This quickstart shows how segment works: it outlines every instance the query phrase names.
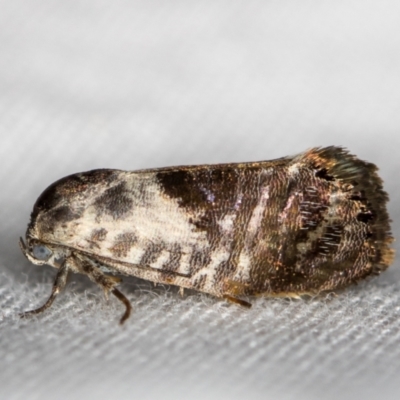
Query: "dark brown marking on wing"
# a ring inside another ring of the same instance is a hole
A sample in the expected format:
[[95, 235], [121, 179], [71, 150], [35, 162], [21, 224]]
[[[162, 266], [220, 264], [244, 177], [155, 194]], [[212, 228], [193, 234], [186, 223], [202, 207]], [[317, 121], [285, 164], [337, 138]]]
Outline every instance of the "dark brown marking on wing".
[[[48, 210], [50, 211], [45, 212], [40, 215], [40, 226], [41, 234], [45, 233], [49, 233], [53, 234], [57, 227], [61, 227], [61, 229], [65, 231], [68, 227], [68, 223], [72, 221], [77, 221], [73, 223], [79, 226], [79, 218], [81, 217], [80, 213], [72, 211], [70, 207], [66, 206], [61, 206]], [[36, 220], [32, 220], [28, 226], [28, 233], [34, 226]], [[29, 233], [26, 234], [29, 236]]]
[[211, 261], [210, 252], [207, 252], [194, 248], [189, 261], [191, 273], [193, 274], [209, 264]]
[[335, 180], [334, 176], [329, 174], [326, 168], [317, 168], [315, 172], [315, 176], [318, 178], [323, 179], [327, 181], [333, 181]]
[[91, 236], [90, 237], [92, 241], [100, 242], [105, 240], [108, 232], [105, 228], [101, 228], [99, 229], [95, 229], [91, 232]]
[[358, 214], [357, 215], [357, 220], [362, 222], [365, 224], [367, 224], [371, 222], [374, 218], [374, 214], [372, 210], [367, 210], [369, 209], [362, 208]]
[[149, 207], [154, 201], [154, 195], [155, 195], [154, 191], [148, 189], [154, 184], [154, 180], [153, 175], [149, 177], [143, 177], [140, 179], [136, 179], [134, 188], [135, 204], [142, 207]]
[[165, 247], [165, 244], [160, 242], [149, 242], [148, 246], [147, 246], [141, 259], [139, 264], [142, 265], [147, 265], [147, 266], [157, 261], [157, 257], [158, 258]]
[[207, 180], [207, 184], [209, 184], [209, 179], [207, 175], [207, 171], [203, 171], [194, 173], [192, 171], [182, 170], [175, 170], [177, 171], [162, 172], [157, 174], [156, 176], [164, 191], [169, 197], [176, 199], [182, 207], [191, 209], [195, 208], [196, 209], [207, 207], [207, 198], [205, 193], [200, 189], [199, 185], [204, 184], [205, 176]]
[[180, 244], [167, 245], [166, 243], [159, 241], [161, 242], [150, 242], [146, 248], [144, 253], [141, 258], [139, 264], [148, 266], [156, 262], [163, 252], [163, 251], [167, 251], [169, 253], [169, 257], [159, 269], [168, 272], [176, 272], [179, 268], [182, 255], [182, 250]]
[[46, 216], [49, 220], [53, 220], [56, 223], [62, 223], [69, 222], [73, 220], [75, 220], [81, 217], [81, 213], [75, 212], [68, 206], [60, 206], [49, 211]]
[[195, 278], [193, 282], [193, 289], [201, 291], [204, 287], [206, 283], [207, 279], [207, 275], [201, 275]]
[[93, 229], [88, 239], [85, 240], [90, 244], [90, 248], [94, 248], [95, 247], [99, 249], [100, 247], [99, 243], [105, 240], [108, 232], [105, 228], [102, 228], [98, 229]]
[[171, 246], [168, 250], [170, 253], [170, 257], [162, 267], [162, 269], [164, 269], [168, 271], [176, 271], [178, 270], [180, 266], [180, 262], [182, 255], [182, 250], [180, 244], [176, 244]]
[[116, 257], [125, 257], [129, 254], [128, 253], [132, 247], [137, 241], [136, 233], [132, 232], [127, 232], [119, 235], [117, 237], [112, 247], [109, 248], [110, 252]]
[[143, 265], [148, 266], [156, 261], [165, 247], [165, 244], [162, 242], [149, 242], [141, 259], [139, 263], [141, 265]]
[[94, 203], [98, 217], [104, 213], [112, 216], [116, 220], [120, 219], [127, 215], [131, 211], [133, 202], [129, 192], [124, 181], [106, 190]]
[[156, 175], [164, 193], [171, 198], [177, 199], [179, 205], [187, 210], [192, 214], [201, 212], [208, 217], [207, 221], [214, 221], [213, 214], [218, 214], [225, 211], [230, 207], [234, 207], [234, 202], [236, 198], [238, 178], [238, 172], [234, 169], [207, 168], [200, 170], [182, 170], [161, 172]]
[[201, 257], [197, 256], [191, 260], [191, 272], [195, 271], [200, 267], [200, 263], [210, 262], [212, 252], [219, 247], [220, 241], [224, 239], [224, 235], [218, 223], [228, 211], [234, 210], [238, 192], [239, 172], [231, 166], [227, 166], [220, 168], [214, 168], [211, 166], [200, 169], [190, 170], [173, 170], [160, 171], [156, 176], [164, 194], [169, 197], [177, 200], [179, 205], [189, 214], [190, 220], [196, 230], [205, 232], [209, 245], [208, 250], [203, 250], [203, 254]]

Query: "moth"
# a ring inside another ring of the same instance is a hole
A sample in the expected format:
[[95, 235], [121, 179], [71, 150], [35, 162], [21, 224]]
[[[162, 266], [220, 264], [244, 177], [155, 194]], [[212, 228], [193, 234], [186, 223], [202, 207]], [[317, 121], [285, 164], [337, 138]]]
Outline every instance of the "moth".
[[26, 243], [20, 238], [21, 250], [33, 264], [47, 264], [58, 269], [51, 295], [43, 306], [21, 315], [37, 314], [47, 309], [66, 284], [68, 274], [72, 272], [84, 274], [101, 287], [106, 294], [113, 293], [125, 306], [121, 324], [130, 316], [131, 302], [116, 288], [121, 281], [116, 275], [128, 275], [155, 282], [193, 289], [249, 307], [248, 298], [252, 296], [282, 296], [295, 297], [335, 290], [387, 269], [395, 254], [390, 246], [393, 239], [390, 230], [390, 222], [386, 208], [388, 196], [384, 190], [375, 165], [361, 160], [339, 147], [313, 148], [299, 155], [269, 161], [176, 167], [133, 171], [99, 169], [67, 176], [50, 185], [35, 202], [26, 234]]

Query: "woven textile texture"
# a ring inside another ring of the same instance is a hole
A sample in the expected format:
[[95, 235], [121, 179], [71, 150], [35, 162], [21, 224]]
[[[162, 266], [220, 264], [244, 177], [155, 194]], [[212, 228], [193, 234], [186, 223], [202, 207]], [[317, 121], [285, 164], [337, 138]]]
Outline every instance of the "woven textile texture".
[[400, 399], [400, 271], [397, 258], [392, 267], [380, 276], [337, 294], [299, 301], [256, 299], [249, 310], [188, 290], [181, 298], [177, 288], [150, 284], [134, 278], [124, 279], [121, 289], [134, 305], [134, 312], [123, 328], [117, 324], [123, 310], [116, 298], [107, 302], [98, 288], [82, 276], [72, 276], [66, 290], [46, 313], [28, 320], [18, 319], [18, 313], [42, 304], [50, 293], [55, 269], [31, 265], [18, 249], [18, 237], [24, 234], [35, 199], [53, 181], [71, 173], [98, 168], [136, 169], [174, 165], [265, 160], [298, 153], [314, 146], [343, 145], [362, 158], [377, 164], [391, 199], [389, 204], [394, 236], [400, 237], [398, 180], [400, 137], [400, 2], [392, 0], [305, 1], [209, 0], [199, 2], [142, 0], [14, 1], [0, 2], [0, 130], [1, 180], [0, 235], [0, 399], [275, 399], [381, 399]]

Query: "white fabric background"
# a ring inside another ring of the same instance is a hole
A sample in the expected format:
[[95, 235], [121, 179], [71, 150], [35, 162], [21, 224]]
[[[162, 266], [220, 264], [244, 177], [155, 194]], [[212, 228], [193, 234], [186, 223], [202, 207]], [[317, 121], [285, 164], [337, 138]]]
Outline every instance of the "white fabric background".
[[172, 165], [270, 159], [296, 153], [317, 145], [343, 145], [362, 158], [377, 163], [392, 201], [389, 205], [395, 237], [399, 235], [400, 66], [400, 3], [395, 0], [365, 1], [213, 0], [196, 2], [143, 0], [85, 1], [16, 0], [0, 2], [0, 154], [1, 158], [0, 255], [0, 399], [9, 399], [289, 399], [398, 399], [400, 395], [400, 276], [398, 261], [381, 277], [348, 289], [337, 297], [300, 301], [258, 299], [249, 311], [197, 293], [187, 293], [182, 299], [175, 288], [159, 287], [130, 278], [121, 286], [136, 311], [122, 329], [117, 323], [123, 309], [117, 300], [105, 301], [100, 290], [83, 277], [75, 276], [49, 312], [23, 322], [16, 313], [42, 304], [50, 292], [55, 271], [49, 267], [31, 266], [18, 249], [17, 238], [24, 234], [33, 203], [45, 187], [65, 174], [102, 167], [132, 169]]

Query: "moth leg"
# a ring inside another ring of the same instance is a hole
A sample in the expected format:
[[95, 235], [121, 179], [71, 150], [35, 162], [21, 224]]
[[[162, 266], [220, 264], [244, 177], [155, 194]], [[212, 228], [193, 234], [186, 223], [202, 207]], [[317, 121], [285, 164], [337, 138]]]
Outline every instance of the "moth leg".
[[223, 291], [224, 293], [222, 297], [230, 302], [240, 305], [247, 308], [251, 308], [251, 303], [241, 299], [238, 296], [246, 295], [247, 285], [241, 282], [229, 279], [226, 279], [223, 284]]
[[79, 265], [82, 272], [89, 277], [89, 279], [97, 284], [104, 290], [106, 297], [108, 297], [108, 293], [110, 292], [119, 300], [125, 305], [125, 311], [123, 315], [120, 320], [121, 325], [128, 319], [131, 313], [132, 307], [130, 302], [115, 286], [120, 283], [120, 279], [115, 277], [106, 275], [97, 268], [90, 263], [84, 260], [80, 260]]
[[69, 272], [69, 269], [65, 260], [58, 270], [53, 286], [51, 294], [47, 301], [40, 307], [36, 309], [21, 313], [18, 315], [22, 318], [25, 318], [31, 315], [38, 314], [44, 311], [50, 307], [57, 296], [65, 287], [66, 285]]
[[225, 295], [222, 297], [230, 302], [234, 303], [247, 308], [251, 308], [252, 304], [244, 300], [228, 295]]
[[115, 287], [112, 291], [112, 294], [120, 300], [125, 306], [125, 312], [121, 318], [120, 321], [121, 326], [130, 316], [132, 309], [132, 307], [130, 301], [116, 288]]

